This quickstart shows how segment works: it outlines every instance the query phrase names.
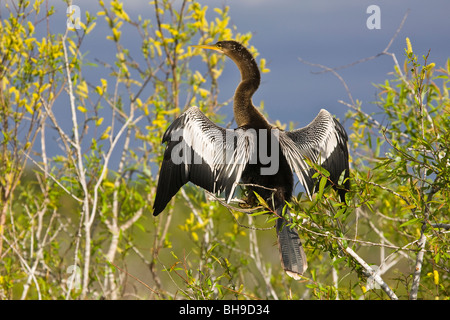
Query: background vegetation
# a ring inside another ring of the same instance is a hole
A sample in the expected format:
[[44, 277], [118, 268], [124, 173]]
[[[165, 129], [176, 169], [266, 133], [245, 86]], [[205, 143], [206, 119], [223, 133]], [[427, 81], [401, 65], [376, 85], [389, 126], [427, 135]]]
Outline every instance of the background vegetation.
[[[442, 68], [429, 62], [427, 54], [417, 56], [408, 40], [402, 64], [386, 49], [383, 53], [393, 57], [393, 72], [385, 83], [378, 85], [378, 114], [367, 114], [362, 105], [349, 94], [346, 124], [350, 124], [351, 188], [345, 205], [340, 204], [332, 190], [323, 190], [310, 202], [300, 193], [291, 204], [309, 261], [309, 268], [301, 282], [290, 279], [281, 270], [272, 222], [267, 215], [252, 215], [222, 205], [220, 201], [189, 185], [179, 192], [163, 214], [154, 219], [151, 214], [158, 167], [164, 147], [160, 142], [166, 127], [187, 106], [198, 105], [209, 118], [224, 125], [219, 109], [231, 103], [218, 100], [218, 81], [224, 66], [225, 57], [192, 49], [188, 46], [232, 38], [250, 45], [251, 33], [240, 34], [232, 27], [226, 7], [209, 9], [194, 1], [153, 0], [148, 7], [155, 12], [153, 19], [130, 18], [119, 1], [99, 2], [99, 12], [85, 12], [79, 29], [65, 29], [65, 33], [53, 33], [48, 25], [55, 13], [46, 1], [9, 1], [0, 15], [0, 116], [1, 126], [0, 161], [0, 298], [5, 299], [406, 299], [449, 299], [449, 229], [450, 153], [449, 149], [450, 107], [448, 90], [450, 61]], [[115, 46], [115, 61], [87, 60], [83, 42], [94, 31], [99, 21], [105, 21], [110, 29], [107, 40]], [[125, 48], [120, 39], [133, 36], [142, 40], [139, 48]], [[207, 71], [193, 70], [191, 59], [200, 55]], [[61, 154], [51, 155], [47, 149], [50, 143], [58, 144]], [[264, 72], [268, 72], [256, 49], [250, 46]], [[214, 10], [214, 21], [206, 20], [206, 10]], [[106, 77], [88, 77], [93, 71]], [[326, 180], [327, 172], [317, 171]]]

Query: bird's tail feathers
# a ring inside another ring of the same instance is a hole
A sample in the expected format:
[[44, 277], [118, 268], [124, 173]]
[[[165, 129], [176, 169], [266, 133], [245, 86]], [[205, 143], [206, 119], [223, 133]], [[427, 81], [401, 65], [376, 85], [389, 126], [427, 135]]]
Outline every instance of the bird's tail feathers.
[[294, 279], [299, 280], [307, 268], [307, 262], [306, 255], [304, 251], [299, 237], [297, 231], [290, 226], [291, 219], [289, 214], [289, 210], [287, 206], [283, 217], [283, 207], [279, 206], [276, 211], [279, 217], [276, 222], [276, 226], [278, 242], [282, 265], [286, 273]]

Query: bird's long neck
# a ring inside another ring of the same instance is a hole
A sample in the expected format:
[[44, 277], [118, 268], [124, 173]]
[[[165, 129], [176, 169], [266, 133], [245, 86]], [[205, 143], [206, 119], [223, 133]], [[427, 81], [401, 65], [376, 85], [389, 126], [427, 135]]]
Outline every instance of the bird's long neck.
[[239, 61], [232, 58], [239, 68], [241, 75], [241, 81], [236, 90], [234, 97], [234, 114], [236, 122], [239, 127], [248, 126], [246, 127], [265, 128], [269, 128], [270, 126], [265, 118], [255, 107], [252, 102], [252, 97], [256, 90], [258, 89], [261, 79], [259, 70], [254, 58], [247, 50], [242, 50], [240, 53], [240, 57]]

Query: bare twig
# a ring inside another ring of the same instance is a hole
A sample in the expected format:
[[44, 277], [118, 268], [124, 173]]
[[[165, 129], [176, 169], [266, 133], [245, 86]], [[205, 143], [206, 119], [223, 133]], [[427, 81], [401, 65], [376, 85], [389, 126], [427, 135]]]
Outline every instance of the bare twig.
[[251, 226], [243, 224], [237, 219], [233, 213], [233, 211], [242, 212], [242, 213], [251, 214], [256, 212], [264, 208], [263, 206], [259, 206], [247, 209], [242, 208], [230, 205], [225, 201], [223, 199], [219, 198], [212, 193], [205, 191], [209, 196], [213, 198], [217, 201], [228, 210], [239, 227], [241, 227], [254, 230], [266, 231], [275, 228], [275, 225], [270, 227], [264, 228]]
[[[259, 247], [255, 229], [250, 229], [249, 234], [249, 247], [250, 255], [255, 263], [258, 271], [260, 272], [263, 279], [265, 283], [267, 290], [274, 299], [278, 301], [278, 297], [270, 281], [271, 280], [270, 273], [267, 269], [265, 263], [262, 261], [260, 252], [259, 251]], [[249, 223], [252, 224], [253, 220], [253, 216], [247, 215]]]
[[160, 296], [159, 292], [153, 289], [144, 282], [138, 278], [126, 271], [122, 269], [115, 264], [111, 261], [108, 261], [108, 262], [120, 271], [126, 274], [132, 278], [137, 281], [144, 286], [149, 290], [159, 296]]
[[388, 248], [397, 250], [401, 250], [416, 251], [416, 249], [410, 249], [406, 248], [418, 242], [418, 240], [413, 241], [403, 246], [398, 246], [390, 244], [373, 242], [364, 240], [355, 239], [344, 237], [340, 237], [333, 235], [329, 232], [322, 233], [308, 229], [298, 224], [298, 225], [295, 226], [306, 232], [313, 234], [317, 236], [331, 238], [339, 241], [343, 241], [357, 243], [360, 245], [365, 246], [374, 247], [372, 246]]
[[[61, 40], [63, 51], [64, 61], [67, 83], [67, 89], [69, 97], [74, 139], [72, 145], [76, 151], [76, 161], [74, 165], [77, 172], [78, 180], [81, 186], [84, 198], [83, 199], [83, 208], [80, 221], [84, 220], [85, 234], [84, 264], [82, 282], [82, 290], [81, 297], [84, 298], [87, 294], [89, 275], [91, 239], [89, 220], [89, 209], [90, 205], [89, 200], [89, 194], [87, 185], [86, 174], [83, 159], [83, 154], [81, 148], [81, 143], [78, 130], [78, 123], [75, 102], [75, 98], [72, 81], [71, 71], [69, 63], [69, 59], [66, 45], [66, 41], [69, 29], [66, 27], [66, 31]], [[74, 265], [77, 265], [78, 258], [78, 254], [76, 251]], [[76, 240], [79, 241], [80, 237]]]
[[83, 202], [83, 200], [79, 198], [74, 194], [71, 192], [55, 178], [55, 177], [32, 158], [28, 155], [29, 154], [24, 153], [27, 158], [31, 161], [44, 173], [49, 177], [70, 196], [77, 201], [81, 203]]
[[428, 194], [424, 212], [424, 219], [422, 224], [421, 233], [418, 244], [419, 248], [419, 252], [417, 254], [416, 259], [416, 263], [413, 275], [413, 282], [411, 287], [410, 296], [410, 300], [417, 300], [418, 291], [420, 282], [420, 278], [422, 269], [426, 243], [427, 238], [425, 233], [427, 226], [429, 222], [429, 216], [430, 212], [427, 203], [431, 202], [433, 197], [438, 190], [438, 188], [432, 188]]
[[322, 68], [326, 70], [311, 73], [316, 74], [321, 74], [325, 73], [330, 72], [334, 73], [335, 71], [345, 69], [356, 65], [362, 63], [375, 59], [383, 55], [387, 55], [391, 56], [394, 60], [394, 62], [398, 68], [400, 73], [401, 70], [397, 61], [394, 54], [389, 52], [389, 50], [394, 41], [403, 27], [410, 12], [409, 8], [404, 15], [400, 24], [396, 31], [383, 51], [373, 56], [367, 57], [353, 62], [349, 64], [333, 68], [329, 68], [324, 66], [318, 65], [313, 65]]
[[417, 300], [418, 291], [419, 287], [421, 272], [422, 268], [426, 242], [426, 237], [424, 232], [422, 232], [418, 243], [419, 248], [419, 252], [417, 254], [415, 267], [413, 275], [413, 283], [411, 287], [410, 295], [410, 299], [413, 300]]
[[33, 270], [32, 269], [23, 256], [19, 249], [17, 249], [15, 244], [10, 243], [7, 238], [3, 235], [2, 236], [3, 240], [5, 241], [8, 246], [12, 249], [19, 259], [20, 262], [26, 272], [29, 276], [29, 279], [32, 279], [36, 286], [37, 293], [38, 295], [38, 299], [41, 300], [40, 286], [38, 281]]
[[408, 200], [408, 199], [401, 195], [397, 192], [391, 189], [374, 182], [370, 181], [366, 181], [367, 183], [382, 189], [391, 193], [403, 200], [409, 207], [410, 203]]
[[352, 105], [355, 105], [355, 102], [348, 86], [344, 79], [339, 75], [336, 71], [337, 68], [332, 68], [322, 65], [323, 64], [313, 63], [309, 62], [299, 57], [299, 61], [303, 63], [314, 67], [318, 67], [325, 70], [324, 72], [330, 72], [334, 74], [340, 81], [344, 87], [350, 100]]
[[365, 270], [367, 274], [373, 278], [376, 282], [385, 292], [392, 300], [398, 300], [398, 298], [394, 292], [392, 290], [374, 270], [358, 255], [349, 247], [345, 247], [345, 251], [355, 259]]
[[436, 224], [432, 224], [430, 225], [434, 228], [440, 229], [441, 228], [446, 230], [450, 230], [450, 224], [440, 223], [434, 223]]
[[[319, 74], [331, 72], [337, 77], [344, 87], [351, 103], [349, 106], [356, 111], [363, 113], [356, 105], [350, 90], [345, 80], [341, 77], [337, 71], [354, 66], [360, 63], [366, 62], [377, 58], [381, 56], [386, 55], [391, 56], [398, 71], [402, 80], [406, 82], [406, 80], [401, 70], [400, 66], [396, 57], [394, 53], [388, 52], [391, 46], [401, 30], [409, 14], [410, 10], [407, 10], [399, 26], [387, 45], [384, 50], [377, 54], [373, 56], [367, 57], [356, 61], [346, 65], [340, 66], [333, 68], [325, 66], [320, 64], [309, 62], [299, 57], [299, 61], [305, 64], [323, 69], [322, 71], [316, 72], [311, 72], [314, 74]], [[370, 115], [364, 114], [381, 128], [382, 126], [374, 119]], [[341, 100], [338, 102], [343, 103]]]

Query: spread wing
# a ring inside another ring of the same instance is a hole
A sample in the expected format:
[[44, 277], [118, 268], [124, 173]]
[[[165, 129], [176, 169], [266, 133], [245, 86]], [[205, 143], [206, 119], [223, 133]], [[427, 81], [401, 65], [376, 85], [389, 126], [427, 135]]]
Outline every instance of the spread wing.
[[163, 161], [161, 165], [153, 212], [155, 216], [165, 209], [167, 204], [183, 185], [189, 181], [211, 192], [219, 194], [224, 192], [228, 203], [232, 197], [236, 187], [255, 147], [256, 137], [241, 129], [225, 129], [216, 125], [211, 121], [196, 107], [191, 107], [178, 117], [168, 128], [163, 137], [163, 142], [167, 143]]
[[[347, 144], [348, 138], [344, 128], [328, 111], [322, 109], [313, 121], [305, 127], [292, 131], [280, 132], [280, 142], [282, 151], [290, 167], [294, 171], [305, 188], [310, 197], [315, 191], [315, 181], [312, 177], [316, 171], [309, 166], [305, 159], [309, 159], [312, 162], [320, 165], [330, 173], [330, 179], [336, 187], [342, 174], [345, 171], [344, 179], [349, 177], [349, 172], [348, 151]], [[344, 189], [339, 190], [341, 200], [344, 201], [345, 191], [349, 189], [349, 181], [346, 179], [344, 185]]]

